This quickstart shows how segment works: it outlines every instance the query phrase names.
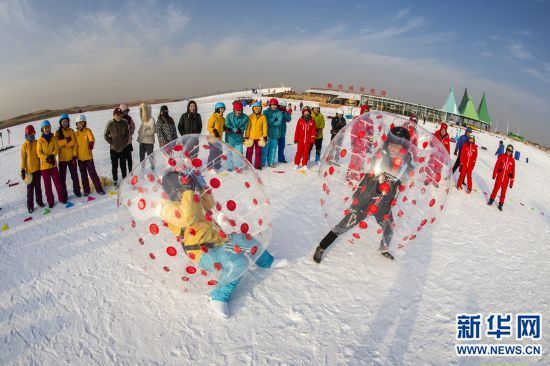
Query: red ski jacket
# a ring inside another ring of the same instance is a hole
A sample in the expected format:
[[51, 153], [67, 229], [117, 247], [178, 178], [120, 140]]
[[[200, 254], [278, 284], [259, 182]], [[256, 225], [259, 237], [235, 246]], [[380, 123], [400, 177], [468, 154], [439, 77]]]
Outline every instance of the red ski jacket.
[[512, 155], [504, 154], [499, 156], [496, 162], [493, 172], [493, 178], [498, 182], [500, 181], [502, 185], [507, 185], [509, 182], [509, 187], [512, 188], [513, 186], [515, 175], [515, 161]]
[[308, 122], [304, 118], [300, 118], [297, 123], [295, 132], [294, 141], [296, 143], [304, 143], [311, 144], [315, 143], [316, 132], [315, 121], [312, 117]]
[[450, 154], [450, 139], [448, 133], [443, 137], [441, 135], [441, 129], [437, 131], [436, 131], [434, 135], [444, 146], [449, 154]]
[[477, 145], [474, 143], [467, 142], [463, 147], [460, 154], [460, 161], [462, 169], [469, 169], [473, 170], [474, 167], [477, 159]]

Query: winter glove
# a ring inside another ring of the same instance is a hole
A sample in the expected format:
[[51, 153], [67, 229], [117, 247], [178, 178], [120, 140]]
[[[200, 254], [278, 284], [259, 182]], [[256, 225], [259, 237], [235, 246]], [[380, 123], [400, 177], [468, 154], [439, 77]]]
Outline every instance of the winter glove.
[[226, 132], [232, 132], [231, 129], [226, 126], [224, 128], [225, 133]]
[[21, 169], [21, 174], [22, 180], [25, 180], [26, 173], [24, 169]]
[[215, 137], [220, 138], [220, 135], [218, 130], [216, 129], [213, 130], [214, 134]]
[[509, 186], [510, 190], [513, 186], [513, 181], [510, 181]]
[[242, 130], [241, 129], [237, 129], [236, 134], [242, 135], [240, 134], [242, 134]]
[[298, 142], [297, 138], [296, 140], [295, 138], [294, 143], [297, 144]]
[[494, 180], [497, 178], [494, 176], [491, 178]]
[[48, 155], [46, 159], [46, 162], [51, 165], [55, 165], [56, 163], [55, 156], [53, 155]]
[[264, 147], [266, 146], [266, 142], [267, 138], [263, 137], [265, 138], [260, 138], [258, 142], [258, 145], [263, 148]]
[[77, 164], [77, 160], [76, 156], [73, 156], [72, 161], [71, 159], [71, 164], [74, 166], [78, 165]]
[[89, 142], [88, 144], [88, 148], [89, 150], [93, 150], [94, 146], [94, 142]]
[[252, 147], [253, 145], [253, 140], [249, 139], [245, 139], [244, 143], [247, 148]]
[[457, 156], [457, 151], [456, 152], [455, 150], [454, 155]]
[[69, 142], [72, 140], [70, 136], [68, 136], [67, 138], [66, 136], [66, 141]]

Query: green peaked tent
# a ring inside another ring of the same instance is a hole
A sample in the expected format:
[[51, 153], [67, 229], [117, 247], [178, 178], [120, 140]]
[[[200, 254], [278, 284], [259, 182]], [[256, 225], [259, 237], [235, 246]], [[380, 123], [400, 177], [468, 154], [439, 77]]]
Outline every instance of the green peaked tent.
[[465, 109], [468, 102], [469, 97], [468, 93], [467, 88], [466, 88], [463, 95], [461, 102], [458, 108], [460, 114], [462, 114]]
[[467, 103], [463, 109], [459, 109], [460, 114], [465, 118], [476, 121], [479, 121], [479, 118], [476, 112], [474, 103], [471, 97], [468, 97]]
[[450, 88], [450, 91], [445, 103], [442, 107], [442, 111], [453, 114], [457, 115], [459, 114], [455, 99], [454, 92], [453, 88]]
[[477, 110], [477, 114], [480, 120], [490, 125], [491, 123], [491, 119], [488, 111], [485, 93], [483, 93], [482, 99], [479, 105]]

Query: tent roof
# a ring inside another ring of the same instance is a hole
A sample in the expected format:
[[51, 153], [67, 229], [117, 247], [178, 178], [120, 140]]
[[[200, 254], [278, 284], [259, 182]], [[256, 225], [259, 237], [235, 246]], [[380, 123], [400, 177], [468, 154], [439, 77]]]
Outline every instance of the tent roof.
[[480, 120], [489, 124], [491, 124], [491, 119], [488, 110], [485, 93], [483, 93], [482, 99], [478, 107], [477, 112], [478, 116]]
[[441, 109], [446, 112], [449, 113], [457, 115], [459, 114], [455, 99], [454, 92], [453, 88], [450, 88], [450, 91], [445, 103], [442, 107]]
[[458, 108], [460, 114], [462, 114], [465, 109], [468, 102], [469, 97], [470, 98], [468, 93], [467, 88], [466, 88], [463, 95], [461, 102]]
[[459, 109], [460, 114], [465, 118], [472, 120], [480, 121], [476, 111], [475, 108], [474, 103], [471, 97], [468, 97], [468, 99], [464, 108], [463, 109]]

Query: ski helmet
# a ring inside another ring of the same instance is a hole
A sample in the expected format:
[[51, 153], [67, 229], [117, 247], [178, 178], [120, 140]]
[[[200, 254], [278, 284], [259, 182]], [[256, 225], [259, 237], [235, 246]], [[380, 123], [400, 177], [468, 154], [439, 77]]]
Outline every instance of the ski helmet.
[[62, 114], [59, 119], [59, 123], [61, 124], [61, 122], [65, 119], [70, 120], [69, 115], [67, 114]]
[[41, 122], [40, 127], [41, 131], [44, 127], [51, 127], [51, 125], [49, 121], [47, 120], [45, 120]]
[[33, 126], [31, 125], [29, 125], [25, 127], [25, 135], [33, 135], [35, 134], [35, 130]]
[[82, 114], [80, 115], [79, 115], [76, 121], [76, 123], [82, 122], [86, 122], [86, 116]]
[[506, 150], [509, 151], [513, 152], [514, 150], [514, 149], [513, 145], [509, 144], [509, 146], [508, 144]]
[[405, 145], [404, 140], [410, 141], [410, 134], [408, 130], [404, 127], [400, 126], [395, 126], [397, 127], [393, 127], [390, 131], [390, 133], [388, 136], [388, 142], [395, 144], [401, 145]]
[[272, 106], [270, 105], [274, 105], [278, 106], [278, 102], [276, 98], [273, 98], [269, 100], [269, 105]]
[[219, 108], [224, 108], [224, 109], [226, 108], [225, 104], [221, 102], [217, 102], [215, 105], [215, 110], [217, 110]]
[[467, 127], [466, 130], [466, 132], [470, 132], [469, 133], [473, 132], [472, 128], [471, 127]]
[[241, 102], [237, 101], [233, 103], [233, 111], [243, 111], [243, 107]]
[[124, 104], [120, 104], [119, 108], [120, 108], [122, 112], [129, 111], [130, 109], [127, 104], [123, 103]]
[[441, 129], [445, 129], [445, 131], [448, 127], [446, 123], [444, 122], [442, 123], [441, 124]]
[[418, 120], [416, 114], [415, 115], [414, 113], [410, 115], [409, 121], [416, 123], [418, 122]]
[[116, 115], [117, 115], [121, 116], [122, 114], [122, 110], [119, 108], [115, 108], [113, 111], [113, 116]]
[[260, 108], [261, 110], [262, 106], [262, 105], [260, 101], [256, 101], [256, 102], [252, 104], [252, 108], [254, 109], [255, 108]]
[[174, 171], [170, 171], [164, 175], [162, 179], [162, 187], [164, 191], [168, 194], [170, 200], [175, 201], [179, 200], [178, 192], [179, 193], [186, 190], [194, 190], [195, 187], [193, 179], [191, 177], [187, 176], [182, 173]]
[[343, 116], [344, 114], [344, 113], [343, 109], [339, 108], [340, 109], [337, 109], [336, 113], [339, 114]]
[[308, 106], [304, 106], [302, 109], [302, 116], [306, 111], [310, 113], [311, 113], [311, 108]]
[[287, 107], [285, 106], [287, 106], [287, 102], [285, 100], [281, 100], [280, 102], [279, 100], [279, 106]]
[[468, 136], [469, 141], [471, 139], [475, 141], [476, 139], [475, 135], [472, 134]]

